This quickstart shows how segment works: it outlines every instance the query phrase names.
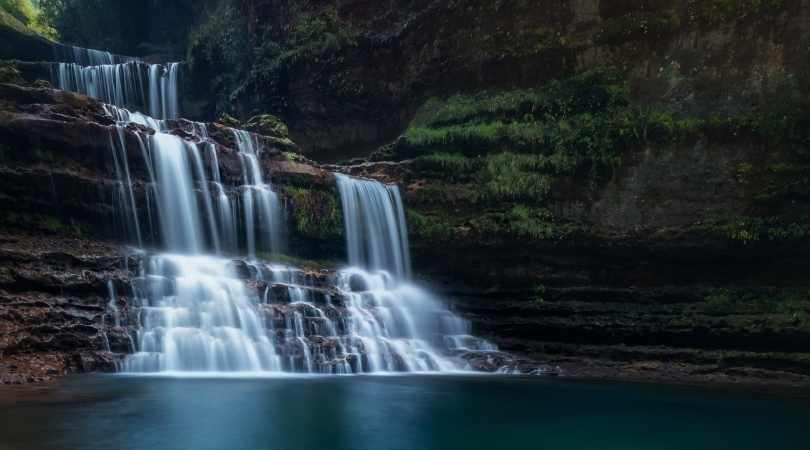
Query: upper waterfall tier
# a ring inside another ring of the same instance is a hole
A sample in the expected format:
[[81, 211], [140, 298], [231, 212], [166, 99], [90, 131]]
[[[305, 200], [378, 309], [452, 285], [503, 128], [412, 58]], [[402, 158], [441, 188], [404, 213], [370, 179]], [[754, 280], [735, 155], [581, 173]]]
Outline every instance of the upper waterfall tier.
[[[190, 128], [185, 132], [194, 138], [185, 139], [169, 132], [168, 122], [108, 105], [107, 112], [118, 122], [109, 139], [117, 181], [117, 190], [113, 201], [121, 228], [131, 242], [140, 246], [150, 243], [168, 251], [190, 254], [213, 253], [238, 254], [242, 248], [250, 255], [275, 252], [282, 249], [281, 206], [275, 193], [262, 175], [261, 160], [265, 150], [257, 137], [241, 130], [231, 130], [243, 173], [234, 186], [225, 186], [221, 177], [215, 143], [209, 138], [207, 126], [201, 123], [185, 122]], [[133, 158], [139, 158], [146, 171], [145, 194], [137, 196], [129, 165]], [[126, 127], [134, 123], [154, 130], [150, 132], [135, 131], [135, 140], [125, 138]]]
[[59, 44], [54, 44], [53, 49], [54, 61], [77, 64], [83, 66], [92, 66], [116, 64], [135, 60], [135, 58], [127, 57], [113, 54], [107, 51]]
[[[119, 63], [105, 63], [86, 66], [75, 63], [57, 63], [53, 75], [55, 84], [60, 89], [82, 93], [118, 107], [134, 109], [145, 112], [158, 119], [173, 119], [179, 117], [179, 98], [178, 93], [179, 63], [159, 64], [146, 64], [136, 61]], [[116, 58], [109, 54], [92, 54], [86, 58], [95, 61], [114, 61]]]

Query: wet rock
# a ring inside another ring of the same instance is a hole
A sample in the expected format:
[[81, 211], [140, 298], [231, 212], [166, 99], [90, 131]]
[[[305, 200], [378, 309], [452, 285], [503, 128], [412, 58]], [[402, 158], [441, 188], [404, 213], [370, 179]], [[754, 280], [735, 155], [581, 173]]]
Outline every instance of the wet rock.
[[352, 274], [349, 279], [349, 287], [352, 292], [364, 292], [368, 290], [368, 285], [365, 278], [357, 274]]
[[255, 278], [255, 269], [247, 264], [245, 261], [236, 259], [238, 260], [233, 260], [228, 263], [227, 267], [230, 273], [236, 278], [240, 279], [247, 280]]
[[[115, 247], [83, 239], [0, 234], [0, 273], [5, 274], [0, 284], [0, 383], [40, 382], [52, 380], [56, 376], [77, 372], [114, 370], [114, 355], [108, 351], [107, 342], [113, 352], [127, 353], [133, 350], [128, 343], [127, 330], [115, 327], [107, 311], [106, 278], [124, 284], [133, 274], [122, 269], [127, 256], [118, 252]], [[123, 315], [130, 315], [124, 296], [118, 299]]]

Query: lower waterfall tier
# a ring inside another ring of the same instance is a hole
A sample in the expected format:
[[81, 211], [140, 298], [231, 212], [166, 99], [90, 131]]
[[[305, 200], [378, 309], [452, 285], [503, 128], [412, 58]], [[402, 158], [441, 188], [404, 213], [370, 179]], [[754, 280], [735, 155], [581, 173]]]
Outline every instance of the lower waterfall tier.
[[284, 372], [342, 374], [386, 372], [448, 372], [470, 369], [466, 359], [487, 354], [498, 355], [495, 347], [484, 340], [471, 336], [468, 323], [456, 315], [425, 291], [411, 284], [398, 281], [385, 272], [371, 273], [355, 267], [338, 271], [305, 271], [295, 268], [205, 256], [189, 256], [164, 254], [144, 259], [141, 275], [132, 284], [132, 296], [138, 311], [115, 321], [124, 321], [135, 332], [134, 353], [121, 362], [120, 371], [134, 373], [171, 372]]

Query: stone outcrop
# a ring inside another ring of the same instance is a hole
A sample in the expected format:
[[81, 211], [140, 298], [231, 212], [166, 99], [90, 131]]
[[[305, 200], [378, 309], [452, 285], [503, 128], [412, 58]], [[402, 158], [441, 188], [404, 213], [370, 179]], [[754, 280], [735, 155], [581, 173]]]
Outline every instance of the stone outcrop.
[[4, 233], [0, 235], [0, 349], [0, 383], [25, 383], [51, 380], [70, 373], [97, 371], [107, 372], [115, 370], [115, 352], [129, 351], [129, 339], [125, 330], [115, 327], [108, 309], [108, 282], [119, 289], [125, 288], [132, 274], [127, 268], [127, 258], [118, 246], [100, 243], [92, 239], [41, 234]]

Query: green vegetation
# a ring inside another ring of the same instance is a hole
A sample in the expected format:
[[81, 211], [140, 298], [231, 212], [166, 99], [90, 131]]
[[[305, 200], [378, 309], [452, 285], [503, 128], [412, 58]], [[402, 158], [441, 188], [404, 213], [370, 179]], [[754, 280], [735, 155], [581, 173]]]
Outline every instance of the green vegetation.
[[[483, 93], [471, 96], [456, 95], [446, 100], [431, 99], [420, 110], [395, 150], [400, 155], [417, 156], [414, 162], [418, 171], [433, 180], [415, 192], [416, 203], [437, 212], [443, 205], [453, 205], [459, 213], [443, 221], [414, 217], [420, 223], [413, 229], [433, 237], [448, 235], [448, 229], [483, 236], [512, 236], [530, 239], [560, 239], [574, 231], [576, 227], [556, 223], [546, 205], [553, 184], [561, 177], [582, 173], [594, 180], [602, 178], [620, 163], [622, 150], [648, 132], [629, 128], [638, 122], [626, 119], [630, 111], [627, 86], [617, 71], [598, 69], [550, 83], [542, 88]], [[649, 114], [674, 134], [686, 125]]]
[[545, 298], [547, 290], [545, 285], [541, 284], [539, 284], [535, 286], [535, 296], [534, 301], [538, 304], [544, 304], [545, 302]]
[[63, 42], [85, 47], [105, 49], [120, 54], [140, 56], [147, 52], [155, 52], [157, 48], [164, 52], [169, 50], [175, 53], [181, 53], [192, 25], [204, 14], [210, 12], [209, 6], [220, 0], [166, 0], [154, 1], [132, 0], [38, 0], [42, 20], [53, 28]]
[[8, 26], [20, 32], [29, 33], [33, 32], [54, 40], [57, 38], [57, 34], [50, 24], [49, 20], [31, 0], [0, 0], [0, 24]]
[[447, 241], [465, 231], [462, 229], [458, 229], [445, 218], [439, 215], [423, 214], [413, 209], [406, 209], [406, 217], [409, 233], [430, 241], [439, 242]]
[[760, 241], [797, 240], [810, 238], [810, 215], [805, 215], [792, 222], [780, 217], [740, 217], [709, 226], [708, 229], [728, 239], [745, 243], [750, 243]]
[[287, 125], [276, 116], [267, 114], [251, 117], [246, 124], [246, 129], [267, 136], [282, 138], [289, 138], [289, 133]]
[[499, 238], [509, 236], [533, 240], [555, 240], [562, 239], [576, 232], [577, 228], [573, 224], [556, 223], [547, 209], [516, 204], [504, 211], [497, 208], [472, 214], [463, 214], [449, 213], [440, 209], [432, 209], [423, 212], [411, 207], [405, 212], [410, 233], [430, 242], [450, 242], [454, 239], [471, 237], [483, 240], [495, 240]]
[[[702, 140], [718, 144], [746, 142], [793, 149], [799, 159], [810, 153], [810, 117], [806, 103], [792, 78], [770, 80], [764, 94], [774, 100], [736, 114], [690, 116], [677, 113], [662, 105], [634, 103], [626, 82], [619, 71], [601, 68], [551, 82], [544, 87], [454, 96], [446, 99], [429, 99], [418, 112], [401, 140], [388, 149], [392, 158], [414, 158], [415, 170], [428, 181], [420, 185], [412, 197], [422, 212], [452, 208], [456, 213], [450, 228], [540, 239], [550, 239], [567, 236], [580, 227], [558, 223], [547, 210], [554, 187], [575, 180], [586, 186], [597, 187], [610, 179], [628, 151], [666, 146], [688, 144]], [[800, 195], [810, 187], [809, 163], [763, 166], [741, 163], [735, 169], [736, 178], [741, 184], [756, 180], [756, 198], [771, 199]], [[762, 218], [713, 225], [712, 231], [736, 240], [781, 239], [804, 235], [804, 221], [784, 223]], [[428, 234], [438, 235], [436, 226], [423, 226]], [[474, 214], [479, 216], [478, 224], [471, 218]]]
[[288, 186], [283, 189], [283, 193], [291, 202], [293, 220], [296, 231], [301, 235], [309, 238], [322, 239], [339, 239], [342, 235], [343, 224], [342, 219], [342, 214], [337, 196], [335, 192]]
[[787, 11], [787, 2], [783, 0], [690, 0], [686, 2], [649, 1], [622, 3], [612, 6], [597, 38], [597, 42], [608, 45], [621, 45], [629, 43], [653, 46], [672, 37], [677, 33], [688, 27], [716, 28], [724, 24], [729, 24], [739, 21], [764, 21], [778, 16]]
[[755, 20], [772, 17], [785, 12], [787, 4], [785, 0], [692, 0], [689, 4], [689, 9], [694, 15], [695, 21], [704, 25], [711, 26], [715, 26], [722, 23], [734, 20], [742, 20], [751, 19]]
[[[622, 150], [648, 131], [630, 128], [639, 121], [629, 119], [628, 87], [616, 71], [599, 69], [554, 82], [538, 89], [483, 93], [472, 96], [457, 95], [444, 101], [432, 99], [419, 111], [396, 152], [417, 156], [415, 163], [420, 172], [440, 180], [455, 187], [449, 191], [454, 203], [462, 202], [499, 207], [478, 227], [483, 232], [502, 230], [510, 234], [539, 238], [559, 235], [550, 224], [550, 213], [531, 214], [545, 203], [556, 178], [582, 172], [598, 179], [620, 163]], [[676, 134], [683, 125], [676, 121], [664, 122], [660, 116], [648, 115], [663, 122], [662, 127]], [[418, 196], [438, 198], [449, 196], [428, 192]]]
[[300, 64], [310, 61], [314, 61], [321, 65], [320, 69], [307, 74], [311, 84], [322, 90], [328, 90], [339, 96], [353, 96], [359, 92], [360, 87], [349, 82], [343, 75], [344, 58], [340, 55], [343, 48], [356, 45], [357, 33], [350, 24], [340, 19], [334, 6], [330, 6], [315, 11], [305, 12], [299, 11], [298, 19], [285, 35], [285, 39], [281, 40], [274, 38], [271, 30], [265, 28], [265, 37], [259, 41], [260, 45], [253, 49], [253, 63], [246, 84], [263, 87], [260, 95], [270, 95], [272, 103], [282, 108], [288, 103], [287, 83], [292, 71]]
[[47, 233], [56, 234], [71, 235], [80, 237], [86, 235], [87, 231], [85, 226], [71, 219], [69, 223], [66, 223], [54, 216], [42, 214], [37, 214], [21, 213], [10, 211], [6, 211], [0, 218], [0, 224], [16, 229], [31, 230], [39, 230]]
[[9, 83], [20, 84], [24, 82], [19, 71], [14, 63], [9, 61], [0, 61], [0, 83]]
[[303, 258], [286, 254], [259, 252], [257, 254], [258, 258], [267, 261], [292, 266], [303, 269], [320, 270], [326, 268], [339, 266], [342, 262], [330, 260], [316, 260]]
[[230, 127], [240, 122], [227, 114], [232, 111], [232, 101], [244, 87], [245, 79], [250, 69], [251, 52], [246, 19], [240, 10], [238, 2], [234, 0], [219, 0], [211, 8], [210, 13], [205, 15], [206, 19], [190, 33], [186, 57], [190, 70], [194, 77], [191, 81], [199, 90], [215, 93], [215, 112], [222, 122]]
[[741, 314], [780, 314], [789, 316], [793, 320], [797, 320], [805, 326], [810, 325], [810, 292], [806, 289], [795, 288], [779, 289], [766, 292], [735, 289], [719, 288], [711, 291], [705, 298], [705, 307], [708, 312], [718, 314], [736, 313]]
[[276, 28], [274, 24], [248, 24], [239, 0], [209, 0], [211, 12], [204, 15], [205, 19], [190, 34], [186, 59], [190, 65], [198, 90], [216, 93], [215, 114], [226, 112], [236, 115], [238, 110], [234, 106], [240, 98], [250, 97], [250, 105], [265, 105], [248, 111], [248, 115], [271, 113], [283, 117], [289, 104], [289, 84], [294, 71], [304, 64], [317, 63], [318, 69], [307, 70], [304, 75], [314, 88], [331, 92], [338, 96], [355, 96], [362, 87], [350, 82], [344, 74], [345, 61], [342, 53], [344, 48], [356, 45], [357, 33], [350, 24], [340, 19], [335, 6], [314, 7], [304, 2], [290, 2], [283, 7], [290, 8], [288, 14], [297, 19], [282, 30]]

